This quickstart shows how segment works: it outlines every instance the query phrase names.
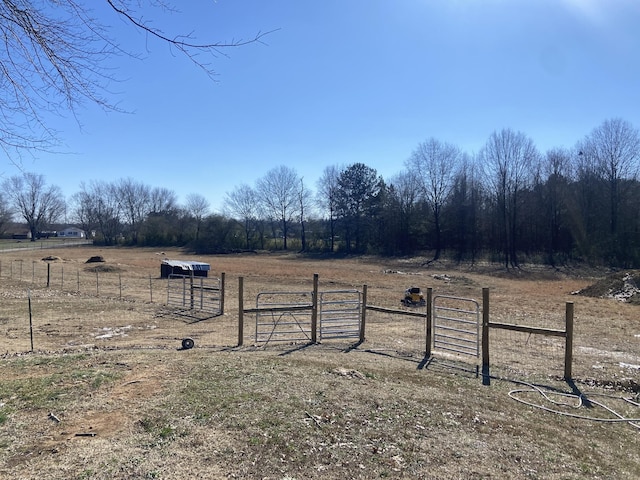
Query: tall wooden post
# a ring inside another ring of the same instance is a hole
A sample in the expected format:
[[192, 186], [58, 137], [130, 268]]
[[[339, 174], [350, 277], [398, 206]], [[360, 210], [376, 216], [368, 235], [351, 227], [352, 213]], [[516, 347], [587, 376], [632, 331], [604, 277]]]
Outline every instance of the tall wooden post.
[[362, 298], [362, 303], [361, 320], [360, 329], [359, 342], [361, 343], [365, 341], [366, 320], [367, 300], [367, 284], [363, 285]]
[[432, 305], [433, 301], [433, 291], [432, 287], [427, 287], [426, 310], [426, 335], [425, 356], [430, 359], [433, 339], [433, 309]]
[[46, 285], [48, 289], [50, 286], [50, 270], [51, 264], [49, 263], [47, 263], [47, 281]]
[[572, 350], [573, 346], [574, 304], [573, 302], [566, 302], [565, 325], [565, 331], [566, 335], [565, 340], [565, 356], [564, 379], [569, 381], [572, 377]]
[[224, 313], [224, 309], [225, 289], [225, 274], [223, 271], [221, 274], [220, 295], [220, 313], [221, 315]]
[[313, 286], [312, 305], [311, 328], [311, 343], [317, 343], [317, 331], [318, 309], [318, 284], [319, 276], [316, 272], [313, 277]]
[[242, 347], [243, 343], [244, 310], [243, 303], [243, 277], [239, 277], [238, 294], [238, 340], [237, 345]]
[[483, 385], [490, 385], [490, 366], [489, 343], [489, 288], [483, 288], [482, 291], [483, 300], [482, 313], [482, 365]]

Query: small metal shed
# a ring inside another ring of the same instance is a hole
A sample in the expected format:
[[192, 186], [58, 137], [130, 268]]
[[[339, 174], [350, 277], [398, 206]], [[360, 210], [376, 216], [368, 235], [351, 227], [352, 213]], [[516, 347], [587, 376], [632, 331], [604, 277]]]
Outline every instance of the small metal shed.
[[170, 260], [166, 259], [162, 261], [161, 268], [161, 278], [167, 278], [171, 275], [196, 276], [203, 277], [207, 277], [211, 266], [207, 263], [194, 261]]

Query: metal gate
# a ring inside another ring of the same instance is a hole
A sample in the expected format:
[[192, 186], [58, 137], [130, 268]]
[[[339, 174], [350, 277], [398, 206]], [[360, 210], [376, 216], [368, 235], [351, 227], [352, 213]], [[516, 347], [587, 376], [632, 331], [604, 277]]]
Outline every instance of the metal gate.
[[257, 343], [311, 341], [312, 335], [312, 313], [313, 307], [312, 300], [313, 292], [262, 292], [257, 295], [256, 302], [256, 328], [255, 339]]
[[167, 297], [167, 306], [193, 311], [199, 311], [216, 315], [222, 314], [222, 296], [221, 279], [208, 277], [176, 275], [172, 274], [168, 276]]
[[320, 293], [319, 298], [320, 340], [326, 339], [347, 338], [359, 338], [362, 314], [362, 293], [356, 290], [342, 290], [340, 291], [329, 291]]
[[478, 302], [472, 299], [448, 296], [434, 296], [433, 303], [433, 327], [434, 349], [446, 350], [458, 354], [479, 357], [480, 349], [480, 308]]

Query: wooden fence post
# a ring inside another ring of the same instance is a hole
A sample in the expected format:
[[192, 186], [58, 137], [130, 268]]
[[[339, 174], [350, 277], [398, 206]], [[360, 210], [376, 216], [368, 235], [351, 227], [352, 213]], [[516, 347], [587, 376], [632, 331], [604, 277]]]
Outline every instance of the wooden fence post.
[[565, 325], [565, 330], [566, 334], [565, 341], [565, 354], [564, 377], [565, 380], [570, 380], [572, 377], [572, 353], [573, 345], [574, 303], [572, 302], [566, 302]]
[[490, 385], [490, 366], [489, 343], [489, 288], [483, 288], [482, 291], [483, 300], [482, 313], [482, 365], [483, 385]]
[[433, 291], [432, 287], [427, 287], [426, 310], [426, 342], [425, 355], [427, 359], [431, 357], [433, 326], [432, 324], [433, 320], [432, 316], [433, 312], [432, 301], [433, 303]]
[[243, 332], [244, 318], [243, 295], [243, 277], [239, 277], [238, 294], [238, 341], [237, 345], [242, 347], [243, 343]]
[[316, 272], [313, 277], [313, 287], [312, 304], [311, 327], [311, 343], [317, 343], [317, 331], [318, 309], [318, 284], [319, 276]]
[[220, 314], [222, 315], [224, 312], [225, 289], [225, 274], [223, 271], [221, 274], [220, 295]]
[[50, 286], [50, 270], [51, 264], [49, 263], [47, 263], [47, 280], [46, 287], [49, 288]]
[[363, 285], [362, 298], [362, 305], [361, 320], [360, 331], [359, 342], [361, 343], [365, 341], [366, 320], [367, 300], [367, 284]]

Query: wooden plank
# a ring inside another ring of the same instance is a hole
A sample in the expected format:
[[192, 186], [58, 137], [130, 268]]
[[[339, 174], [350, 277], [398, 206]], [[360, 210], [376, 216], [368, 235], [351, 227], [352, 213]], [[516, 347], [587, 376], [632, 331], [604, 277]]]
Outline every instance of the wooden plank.
[[247, 309], [243, 309], [243, 313], [259, 313], [266, 312], [264, 313], [273, 312], [301, 311], [304, 310], [313, 310], [313, 305], [302, 305], [300, 306], [292, 306], [270, 307], [266, 307]]
[[491, 328], [495, 328], [514, 331], [526, 333], [537, 334], [551, 336], [566, 337], [566, 332], [562, 330], [548, 329], [541, 328], [521, 325], [509, 324], [494, 322], [489, 322], [488, 326]]
[[396, 314], [408, 316], [412, 316], [426, 318], [426, 312], [417, 312], [381, 307], [370, 305], [366, 305], [366, 309], [369, 310], [376, 311], [384, 313]]

